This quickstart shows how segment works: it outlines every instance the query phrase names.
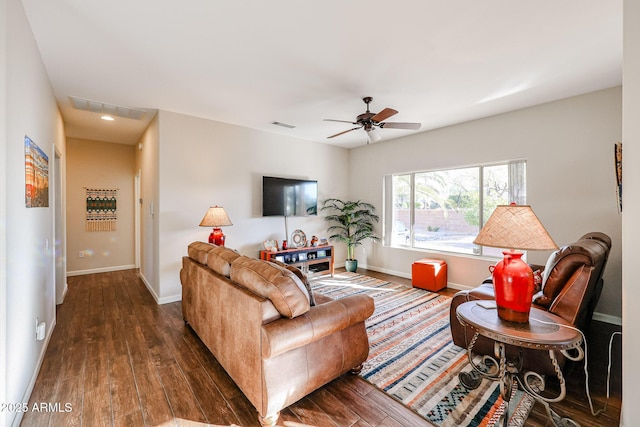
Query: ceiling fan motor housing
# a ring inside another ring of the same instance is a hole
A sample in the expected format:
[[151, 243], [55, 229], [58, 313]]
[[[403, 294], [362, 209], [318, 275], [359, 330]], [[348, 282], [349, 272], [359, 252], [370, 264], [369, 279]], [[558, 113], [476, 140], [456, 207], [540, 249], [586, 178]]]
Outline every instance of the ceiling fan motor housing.
[[369, 113], [364, 113], [357, 116], [356, 122], [360, 124], [372, 123], [371, 122], [371, 118], [376, 114], [372, 113], [368, 112]]

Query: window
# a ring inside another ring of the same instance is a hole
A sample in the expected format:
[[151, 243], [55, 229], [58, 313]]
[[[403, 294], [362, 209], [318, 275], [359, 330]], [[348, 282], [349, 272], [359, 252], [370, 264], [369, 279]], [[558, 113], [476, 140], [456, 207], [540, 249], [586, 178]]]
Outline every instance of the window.
[[526, 204], [526, 187], [525, 183], [526, 161], [514, 161], [506, 163], [453, 169], [420, 172], [387, 176], [385, 180], [385, 244], [397, 247], [407, 247], [479, 255], [501, 257], [501, 249], [480, 247], [473, 244], [474, 239], [497, 205], [515, 203]]

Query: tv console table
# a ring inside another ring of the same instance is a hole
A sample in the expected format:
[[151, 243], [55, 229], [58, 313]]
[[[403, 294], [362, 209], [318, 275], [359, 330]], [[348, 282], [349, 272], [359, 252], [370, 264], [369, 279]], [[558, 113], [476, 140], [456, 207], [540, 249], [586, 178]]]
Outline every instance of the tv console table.
[[325, 245], [326, 246], [290, 248], [292, 249], [274, 251], [260, 250], [260, 259], [265, 260], [270, 260], [274, 259], [289, 265], [293, 265], [299, 268], [305, 273], [324, 271], [328, 270], [332, 277], [334, 274], [334, 250], [333, 246]]

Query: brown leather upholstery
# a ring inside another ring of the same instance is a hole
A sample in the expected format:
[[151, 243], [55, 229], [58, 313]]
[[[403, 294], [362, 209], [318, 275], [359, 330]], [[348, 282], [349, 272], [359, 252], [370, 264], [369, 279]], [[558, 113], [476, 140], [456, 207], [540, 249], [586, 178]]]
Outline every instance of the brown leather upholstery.
[[[579, 240], [556, 251], [549, 257], [542, 273], [542, 288], [533, 296], [533, 306], [548, 311], [561, 317], [576, 327], [586, 332], [601, 293], [603, 285], [602, 277], [611, 247], [611, 239], [605, 233], [593, 232], [582, 236]], [[466, 349], [474, 331], [461, 325], [456, 316], [456, 309], [462, 302], [477, 300], [494, 300], [494, 293], [491, 277], [475, 288], [458, 292], [453, 298], [450, 311], [450, 320], [453, 343]], [[549, 359], [547, 351], [531, 350], [523, 350], [508, 345], [507, 354], [512, 357], [522, 354], [525, 368], [534, 369], [539, 373], [552, 374], [554, 371]], [[474, 353], [494, 355], [493, 341], [487, 338], [480, 337], [474, 346]], [[565, 358], [558, 352], [557, 359], [563, 364]], [[534, 270], [543, 267], [533, 266]]]
[[[189, 256], [184, 257], [181, 272], [183, 317], [257, 410], [262, 425], [274, 425], [280, 411], [328, 382], [361, 365], [368, 357], [369, 347], [364, 321], [373, 313], [374, 305], [370, 297], [362, 295], [333, 300], [322, 295], [316, 295], [316, 305], [311, 307], [307, 296], [301, 296], [307, 289], [297, 284], [298, 278], [288, 270], [266, 261], [237, 257], [230, 262], [230, 276], [240, 278], [248, 287], [243, 286], [216, 272], [198, 260], [207, 260], [201, 253], [210, 251], [211, 247], [190, 244]], [[269, 294], [278, 300], [279, 309], [267, 298]], [[272, 287], [265, 281], [266, 276], [278, 284]]]

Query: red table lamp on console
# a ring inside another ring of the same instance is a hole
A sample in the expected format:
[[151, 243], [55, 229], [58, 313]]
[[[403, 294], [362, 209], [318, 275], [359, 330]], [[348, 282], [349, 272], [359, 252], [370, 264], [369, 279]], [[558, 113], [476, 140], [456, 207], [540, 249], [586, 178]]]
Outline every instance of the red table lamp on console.
[[199, 225], [205, 227], [214, 227], [209, 237], [208, 242], [213, 243], [219, 246], [224, 246], [225, 240], [225, 236], [220, 227], [233, 225], [223, 207], [215, 206], [209, 208]]
[[508, 249], [503, 252], [505, 258], [489, 269], [492, 273], [498, 316], [504, 320], [527, 324], [534, 291], [534, 278], [532, 268], [521, 259], [523, 253], [514, 250], [555, 250], [559, 249], [529, 205], [498, 205], [476, 238], [473, 243], [478, 245]]

